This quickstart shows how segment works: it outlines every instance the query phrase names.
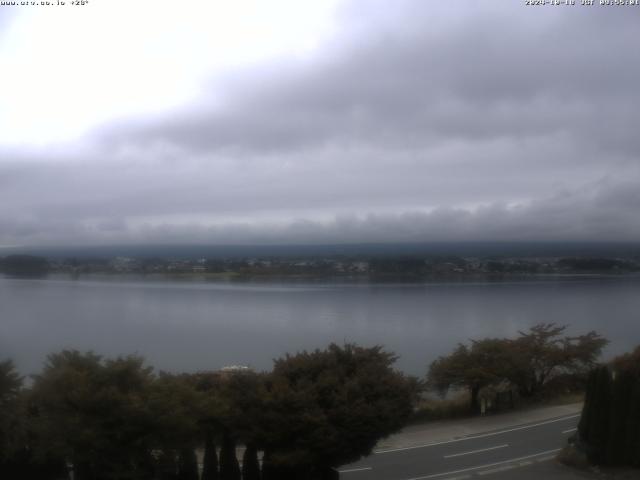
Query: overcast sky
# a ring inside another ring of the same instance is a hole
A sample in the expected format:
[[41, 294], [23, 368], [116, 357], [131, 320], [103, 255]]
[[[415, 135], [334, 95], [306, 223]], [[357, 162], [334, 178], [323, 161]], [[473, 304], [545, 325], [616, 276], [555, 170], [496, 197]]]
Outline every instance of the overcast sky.
[[86, 6], [0, 6], [0, 246], [159, 243], [200, 243], [223, 244], [475, 240], [640, 240], [640, 6], [525, 6], [524, 1], [326, 0], [90, 0]]

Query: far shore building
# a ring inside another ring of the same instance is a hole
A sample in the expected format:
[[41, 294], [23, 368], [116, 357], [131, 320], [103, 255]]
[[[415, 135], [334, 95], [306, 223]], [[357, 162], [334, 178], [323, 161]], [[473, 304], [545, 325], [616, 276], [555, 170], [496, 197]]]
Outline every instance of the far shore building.
[[219, 369], [218, 371], [223, 378], [228, 377], [234, 375], [240, 375], [244, 374], [253, 373], [254, 370], [250, 366], [236, 365], [231, 365], [229, 366], [225, 366]]

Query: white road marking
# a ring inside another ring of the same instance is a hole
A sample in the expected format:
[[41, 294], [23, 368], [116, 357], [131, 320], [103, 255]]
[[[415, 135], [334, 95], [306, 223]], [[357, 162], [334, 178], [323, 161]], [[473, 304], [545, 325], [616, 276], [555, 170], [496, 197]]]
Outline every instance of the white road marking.
[[509, 447], [509, 444], [505, 444], [503, 445], [495, 446], [477, 450], [466, 452], [448, 455], [445, 455], [444, 458], [451, 458], [468, 455], [478, 453], [484, 452], [497, 449]]
[[577, 430], [577, 426], [576, 428], [573, 428], [562, 431], [563, 434], [569, 433], [573, 432]]
[[521, 426], [515, 427], [500, 431], [483, 434], [461, 438], [438, 442], [407, 447], [380, 450], [372, 452], [375, 454], [381, 454], [423, 448], [440, 445], [483, 438], [526, 429], [572, 419], [580, 416], [580, 414], [573, 415], [546, 421], [535, 424]]
[[541, 463], [552, 460], [556, 457], [553, 455], [549, 455], [551, 456], [542, 457], [535, 460], [537, 463]]
[[478, 475], [482, 476], [501, 472], [506, 471], [513, 469], [517, 467], [517, 465], [505, 465], [507, 466], [503, 466], [492, 469], [479, 472], [478, 471]]
[[343, 470], [339, 470], [339, 473], [350, 473], [355, 472], [372, 470], [372, 467], [363, 467], [361, 468], [356, 468]]
[[541, 452], [534, 454], [503, 461], [482, 465], [476, 466], [454, 471], [446, 472], [424, 476], [417, 477], [413, 477], [406, 480], [423, 480], [461, 473], [485, 468], [489, 468], [494, 467], [499, 465], [503, 465], [511, 463], [516, 463], [523, 460], [553, 453], [556, 453], [562, 449], [555, 449], [552, 450]]

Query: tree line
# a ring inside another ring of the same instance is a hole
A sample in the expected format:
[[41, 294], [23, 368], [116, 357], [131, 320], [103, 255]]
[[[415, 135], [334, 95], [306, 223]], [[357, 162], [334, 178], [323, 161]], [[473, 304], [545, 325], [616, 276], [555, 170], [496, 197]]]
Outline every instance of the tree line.
[[14, 276], [37, 276], [45, 274], [49, 271], [49, 263], [45, 258], [37, 256], [27, 255], [19, 255], [10, 255], [0, 259], [0, 272]]
[[[393, 370], [396, 356], [380, 347], [365, 348], [353, 344], [329, 345], [326, 349], [281, 356], [269, 372], [254, 372], [247, 369], [176, 374], [156, 372], [139, 355], [105, 358], [90, 352], [67, 350], [48, 356], [41, 372], [27, 384], [10, 361], [0, 362], [0, 478], [51, 480], [68, 479], [71, 470], [75, 480], [241, 480], [337, 479], [336, 467], [355, 461], [371, 452], [378, 440], [402, 428], [410, 420], [425, 385], [443, 392], [453, 387], [469, 391], [471, 413], [480, 412], [480, 392], [493, 387], [514, 390], [522, 397], [533, 398], [568, 384], [582, 391], [607, 341], [594, 331], [578, 336], [565, 335], [566, 327], [548, 323], [535, 325], [515, 338], [487, 338], [463, 344], [431, 363], [424, 383]], [[603, 434], [596, 427], [583, 435], [591, 443], [602, 442]], [[609, 379], [619, 399], [630, 388]], [[639, 353], [625, 364], [640, 365]], [[587, 405], [597, 404], [592, 392], [588, 394]], [[627, 417], [606, 418], [615, 425]], [[592, 374], [589, 381], [590, 392], [595, 381]], [[605, 382], [602, 370], [598, 381]]]
[[522, 398], [535, 398], [552, 390], [556, 391], [560, 388], [571, 388], [583, 392], [589, 371], [596, 365], [607, 340], [594, 331], [578, 336], [565, 335], [566, 326], [559, 326], [553, 323], [543, 323], [534, 326], [525, 332], [519, 332], [518, 338], [487, 338], [479, 340], [473, 340], [468, 344], [460, 344], [448, 355], [440, 357], [430, 365], [427, 377], [429, 386], [443, 394], [453, 387], [465, 389], [469, 392], [470, 403], [469, 408], [472, 413], [481, 412], [480, 395], [483, 390], [491, 387], [514, 391]]
[[[276, 360], [271, 372], [236, 371], [211, 371], [188, 374], [157, 373], [138, 356], [104, 358], [96, 354], [67, 350], [49, 355], [42, 370], [27, 387], [10, 360], [0, 363], [0, 479], [68, 480], [71, 469], [75, 480], [242, 480], [332, 479], [338, 476], [334, 468], [369, 454], [378, 440], [400, 429], [410, 417], [418, 389], [417, 381], [394, 370], [395, 356], [379, 347], [365, 348], [350, 344], [342, 346], [332, 344], [327, 349], [288, 355]], [[241, 463], [237, 458], [238, 446], [245, 447]], [[201, 470], [196, 453], [200, 452]]]

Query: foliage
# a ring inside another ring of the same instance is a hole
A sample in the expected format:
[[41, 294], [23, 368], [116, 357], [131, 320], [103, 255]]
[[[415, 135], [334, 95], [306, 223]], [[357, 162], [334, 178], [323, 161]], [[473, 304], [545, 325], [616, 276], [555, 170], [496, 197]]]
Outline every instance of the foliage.
[[210, 431], [205, 434], [204, 454], [203, 463], [202, 480], [219, 480], [218, 465], [218, 460], [213, 435]]
[[369, 262], [369, 269], [372, 274], [401, 275], [423, 275], [429, 272], [429, 269], [424, 259], [420, 258], [406, 257], [380, 257], [376, 258], [372, 258]]
[[201, 438], [201, 420], [207, 410], [207, 405], [202, 394], [193, 388], [191, 377], [187, 375], [174, 375], [162, 372], [154, 381], [149, 383], [147, 393], [147, 403], [148, 411], [154, 417], [152, 436], [155, 446], [167, 450], [173, 450], [178, 451], [186, 445], [193, 447], [199, 443]]
[[[377, 440], [401, 428], [410, 416], [418, 388], [418, 382], [393, 370], [394, 355], [381, 349], [331, 345], [329, 349], [280, 358], [269, 375], [246, 372], [204, 372], [190, 375], [156, 374], [137, 356], [106, 359], [90, 352], [66, 351], [50, 355], [30, 389], [21, 390], [21, 380], [10, 362], [0, 363], [0, 391], [3, 455], [10, 451], [9, 444], [17, 453], [10, 458], [0, 458], [0, 472], [4, 478], [51, 480], [67, 477], [66, 464], [71, 464], [75, 480], [196, 480], [198, 476], [195, 448], [205, 446], [203, 480], [275, 478], [279, 480], [336, 478], [335, 466], [354, 460], [370, 452]], [[20, 438], [8, 438], [7, 419], [20, 420]], [[242, 473], [236, 456], [236, 442], [246, 446]], [[257, 450], [265, 451], [262, 475]], [[219, 440], [222, 446], [219, 464], [214, 444]]]
[[248, 444], [243, 455], [242, 470], [242, 480], [260, 480], [260, 467], [258, 459], [258, 452], [256, 446], [252, 444]]
[[635, 348], [633, 352], [627, 353], [619, 356], [615, 358], [612, 362], [613, 368], [617, 371], [624, 371], [629, 373], [633, 375], [638, 378], [640, 378], [640, 345]]
[[11, 459], [12, 456], [16, 454], [24, 440], [24, 425], [20, 417], [20, 409], [19, 396], [22, 385], [22, 379], [16, 371], [13, 363], [9, 360], [0, 362], [0, 473], [2, 470], [2, 466]]
[[148, 388], [152, 380], [151, 369], [144, 366], [141, 358], [133, 356], [104, 361], [98, 356], [91, 353], [82, 354], [76, 351], [64, 351], [48, 357], [43, 373], [35, 378], [33, 397], [37, 415], [35, 425], [40, 436], [47, 439], [47, 448], [74, 463], [75, 479], [102, 479], [147, 478], [151, 468], [151, 435], [154, 430], [154, 418], [148, 408]]
[[43, 439], [36, 436], [30, 424], [31, 417], [29, 406], [29, 391], [23, 389], [23, 380], [16, 371], [12, 362], [8, 360], [0, 363], [0, 478], [28, 480], [56, 480], [69, 478], [64, 459], [45, 453], [36, 456], [34, 448], [38, 443], [43, 444]]
[[220, 453], [220, 480], [240, 480], [241, 476], [240, 468], [236, 454], [236, 442], [228, 431], [223, 434], [222, 446]]
[[19, 391], [22, 386], [22, 379], [15, 369], [13, 362], [11, 360], [0, 362], [0, 405], [5, 405], [5, 403], [14, 400], [17, 396]]
[[409, 423], [423, 423], [429, 421], [467, 417], [470, 415], [470, 396], [469, 392], [465, 390], [457, 393], [453, 395], [449, 394], [446, 398], [424, 398], [419, 401]]
[[218, 414], [217, 418], [222, 430], [230, 434], [233, 440], [239, 440], [245, 443], [262, 443], [264, 435], [259, 419], [262, 415], [266, 396], [265, 383], [265, 375], [249, 371], [245, 372], [236, 372], [218, 377], [215, 393]]
[[533, 325], [528, 332], [520, 332], [520, 337], [511, 342], [513, 349], [512, 362], [507, 377], [517, 388], [522, 396], [529, 397], [539, 394], [548, 381], [556, 375], [563, 373], [569, 373], [575, 375], [586, 375], [590, 369], [594, 367], [604, 347], [609, 342], [594, 331], [576, 337], [562, 336], [567, 327], [557, 325], [553, 323]]
[[49, 268], [48, 262], [45, 258], [28, 255], [9, 255], [0, 262], [0, 267], [6, 274], [18, 276], [23, 276], [40, 275], [46, 273]]
[[640, 372], [637, 361], [640, 350], [639, 346], [634, 352], [618, 357], [608, 366], [603, 366], [590, 373], [585, 403], [578, 429], [580, 446], [585, 450], [591, 463], [606, 465], [628, 465], [640, 467]]
[[470, 411], [479, 412], [479, 396], [481, 389], [504, 384], [514, 387], [522, 397], [537, 397], [554, 379], [558, 385], [580, 384], [580, 379], [586, 378], [587, 373], [594, 365], [607, 341], [594, 331], [576, 337], [562, 336], [567, 327], [544, 323], [533, 326], [526, 332], [521, 332], [517, 339], [494, 339], [472, 340], [469, 346], [461, 344], [449, 355], [440, 357], [431, 364], [427, 376], [429, 386], [444, 394], [452, 387], [468, 389], [470, 396]]
[[579, 258], [563, 258], [558, 260], [557, 264], [559, 267], [578, 272], [600, 272], [623, 271], [631, 271], [636, 267], [632, 262], [617, 260], [619, 259], [601, 258], [593, 258], [587, 257], [583, 258], [577, 257]]
[[195, 452], [192, 448], [182, 448], [179, 455], [178, 476], [178, 480], [199, 480], [197, 458]]
[[401, 428], [410, 416], [415, 395], [415, 384], [391, 368], [395, 358], [393, 354], [383, 351], [381, 347], [363, 348], [348, 343], [342, 347], [332, 344], [325, 350], [288, 355], [275, 361], [274, 369], [268, 381], [264, 414], [261, 420], [265, 434], [264, 445], [274, 469], [286, 467], [298, 469], [298, 477], [305, 478], [303, 472], [318, 471], [350, 462], [370, 453], [377, 441]]
[[439, 358], [431, 364], [428, 374], [428, 384], [444, 394], [452, 387], [456, 387], [468, 389], [470, 396], [470, 411], [475, 412], [480, 412], [479, 397], [480, 389], [499, 382], [506, 377], [507, 373], [506, 369], [510, 362], [511, 344], [508, 340], [500, 339], [483, 339], [485, 340], [472, 341], [469, 347], [461, 344], [448, 356]]

